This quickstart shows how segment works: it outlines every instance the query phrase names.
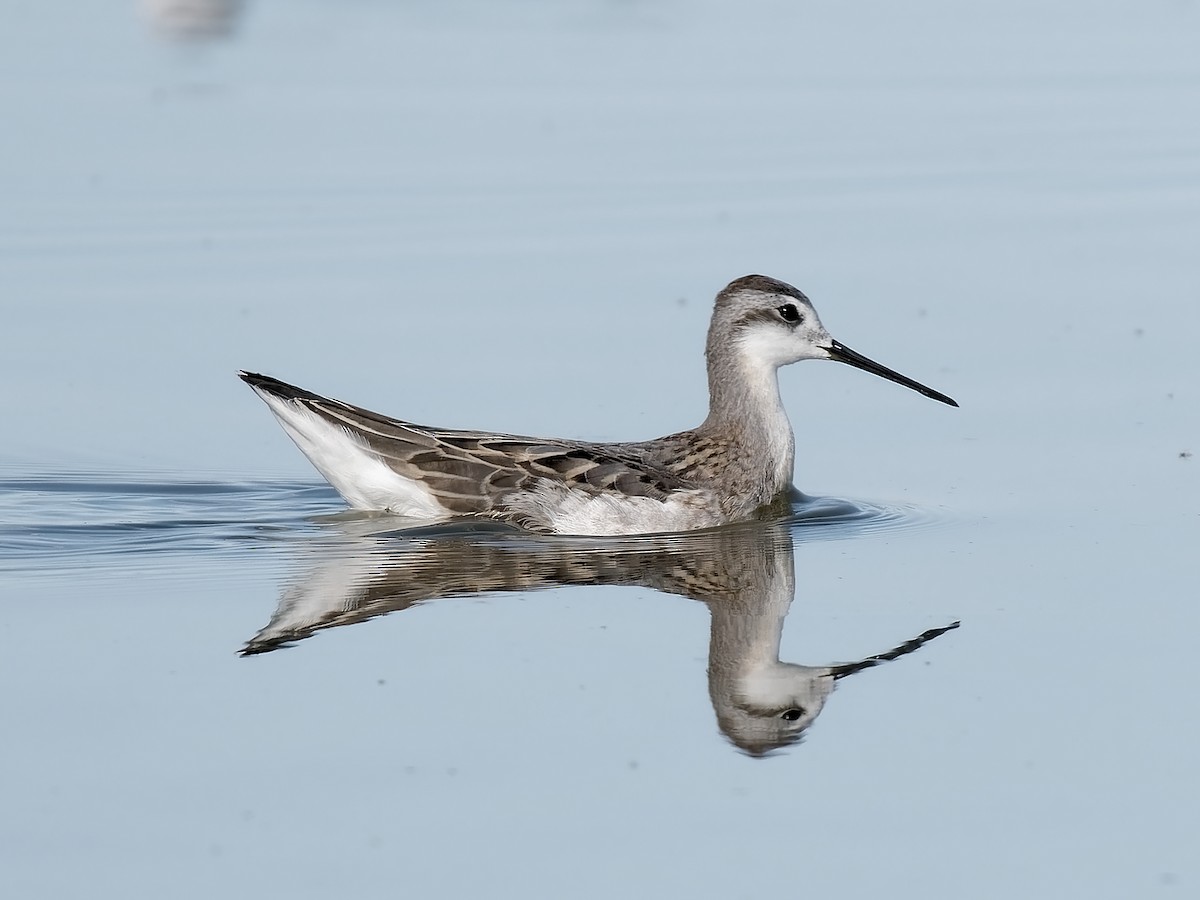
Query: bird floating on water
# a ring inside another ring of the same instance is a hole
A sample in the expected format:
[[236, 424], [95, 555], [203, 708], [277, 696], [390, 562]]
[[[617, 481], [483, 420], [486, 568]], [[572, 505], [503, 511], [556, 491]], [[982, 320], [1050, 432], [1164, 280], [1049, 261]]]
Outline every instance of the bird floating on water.
[[955, 400], [863, 356], [829, 336], [808, 298], [793, 286], [762, 275], [748, 275], [732, 282], [717, 295], [706, 344], [710, 404], [708, 416], [698, 427], [645, 442], [603, 443], [434, 428], [399, 420], [316, 394], [265, 375], [238, 372], [265, 402], [297, 446], [351, 507], [435, 521], [459, 517], [485, 517], [540, 532], [581, 535], [621, 535], [688, 531], [744, 520], [793, 491], [794, 435], [780, 397], [776, 370], [804, 359], [833, 359], [875, 374], [954, 407]]

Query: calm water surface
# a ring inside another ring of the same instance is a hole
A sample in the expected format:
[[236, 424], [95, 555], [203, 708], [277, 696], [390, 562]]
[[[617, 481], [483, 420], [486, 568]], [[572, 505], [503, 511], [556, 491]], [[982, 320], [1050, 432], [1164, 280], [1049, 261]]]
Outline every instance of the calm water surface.
[[[0, 893], [12, 897], [289, 896], [551, 897], [831, 895], [925, 897], [1191, 896], [1200, 884], [1194, 709], [1200, 425], [1200, 115], [1200, 8], [1194, 2], [909, 4], [517, 3], [10, 3], [0, 14], [0, 313], [0, 672], [3, 716]], [[455, 525], [412, 530], [394, 519], [347, 513], [233, 372], [244, 366], [416, 422], [608, 440], [642, 439], [696, 424], [705, 412], [701, 350], [712, 296], [727, 280], [758, 270], [798, 284], [845, 343], [957, 398], [957, 411], [844, 367], [806, 363], [782, 372], [783, 397], [797, 432], [797, 485], [809, 497], [780, 519], [685, 536], [590, 542]]]

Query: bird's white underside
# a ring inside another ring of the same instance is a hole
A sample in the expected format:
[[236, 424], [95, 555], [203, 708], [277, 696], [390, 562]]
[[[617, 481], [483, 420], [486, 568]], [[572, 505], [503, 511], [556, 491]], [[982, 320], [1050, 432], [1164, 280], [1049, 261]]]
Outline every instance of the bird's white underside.
[[709, 498], [700, 491], [680, 492], [664, 502], [648, 497], [633, 497], [614, 494], [597, 495], [544, 480], [536, 487], [512, 498], [508, 506], [528, 521], [539, 523], [561, 534], [587, 535], [645, 534], [670, 532], [713, 526], [721, 521], [712, 508]]

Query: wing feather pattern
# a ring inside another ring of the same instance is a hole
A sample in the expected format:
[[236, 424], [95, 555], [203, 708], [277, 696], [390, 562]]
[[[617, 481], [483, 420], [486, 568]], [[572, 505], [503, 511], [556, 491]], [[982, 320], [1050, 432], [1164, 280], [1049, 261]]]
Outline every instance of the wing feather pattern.
[[506, 518], [510, 512], [507, 501], [514, 496], [562, 488], [597, 496], [614, 492], [629, 497], [642, 497], [665, 502], [674, 492], [695, 490], [695, 482], [655, 459], [639, 444], [598, 444], [458, 430], [433, 428], [400, 420], [308, 391], [267, 376], [240, 372], [249, 385], [299, 405], [328, 422], [342, 427], [397, 474], [420, 482], [452, 513], [462, 515], [487, 515]]

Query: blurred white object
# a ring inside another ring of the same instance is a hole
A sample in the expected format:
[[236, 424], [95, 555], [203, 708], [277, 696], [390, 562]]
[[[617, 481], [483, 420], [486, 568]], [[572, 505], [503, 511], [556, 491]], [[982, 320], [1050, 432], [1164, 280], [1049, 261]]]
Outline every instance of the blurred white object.
[[140, 0], [141, 9], [156, 33], [164, 38], [183, 41], [220, 39], [230, 36], [234, 31], [244, 5], [244, 0]]

